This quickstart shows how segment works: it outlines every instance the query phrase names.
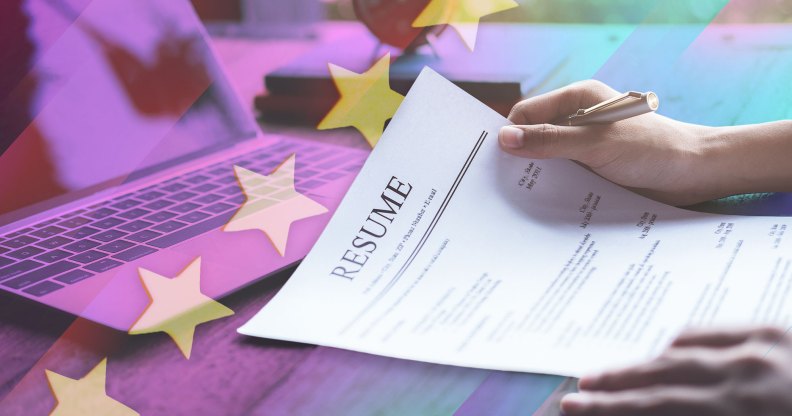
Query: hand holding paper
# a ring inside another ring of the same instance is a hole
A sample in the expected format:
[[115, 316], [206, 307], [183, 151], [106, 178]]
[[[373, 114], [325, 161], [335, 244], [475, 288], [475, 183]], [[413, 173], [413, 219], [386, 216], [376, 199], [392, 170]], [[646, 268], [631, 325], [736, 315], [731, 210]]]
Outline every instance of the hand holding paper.
[[[792, 305], [787, 302], [792, 289], [792, 261], [787, 230], [792, 223], [788, 218], [749, 218], [696, 213], [664, 205], [629, 192], [567, 160], [529, 160], [502, 153], [496, 140], [499, 129], [509, 122], [427, 68], [413, 87], [319, 241], [277, 297], [239, 331], [244, 334], [319, 344], [402, 358], [473, 367], [573, 375], [645, 359], [659, 353], [684, 326], [747, 323], [789, 324]], [[334, 273], [344, 263], [344, 273]]]

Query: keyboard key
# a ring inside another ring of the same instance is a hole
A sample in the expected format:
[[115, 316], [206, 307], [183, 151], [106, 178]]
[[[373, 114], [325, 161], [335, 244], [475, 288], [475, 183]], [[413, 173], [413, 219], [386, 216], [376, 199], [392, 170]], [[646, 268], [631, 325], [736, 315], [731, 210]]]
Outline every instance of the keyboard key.
[[4, 286], [14, 289], [20, 289], [33, 284], [49, 278], [66, 272], [80, 266], [76, 263], [66, 261], [62, 261], [38, 269], [33, 271], [9, 280], [3, 283]]
[[196, 202], [206, 204], [212, 203], [222, 199], [223, 197], [219, 195], [215, 194], [208, 194], [206, 195], [205, 195], [195, 199], [194, 202]]
[[95, 222], [91, 225], [104, 229], [108, 229], [116, 226], [125, 222], [125, 220], [118, 218], [114, 217], [110, 217]]
[[126, 210], [133, 207], [140, 205], [142, 202], [137, 200], [131, 199], [127, 199], [120, 202], [111, 205], [112, 207], [117, 209], [120, 210]]
[[183, 192], [176, 193], [168, 197], [170, 199], [181, 202], [192, 198], [198, 195], [198, 194], [191, 192], [187, 191], [183, 191]]
[[38, 230], [31, 233], [31, 235], [40, 238], [46, 238], [54, 236], [66, 231], [66, 229], [55, 226], [49, 226]]
[[237, 165], [245, 167], [248, 167], [256, 162], [252, 161], [253, 160], [243, 160], [241, 161], [235, 161], [234, 164]]
[[303, 182], [300, 184], [302, 188], [307, 189], [313, 189], [325, 184], [326, 182], [318, 180], [310, 180]]
[[117, 240], [101, 246], [96, 249], [111, 253], [117, 253], [121, 251], [125, 250], [135, 245], [129, 241], [121, 240]]
[[229, 167], [218, 167], [206, 173], [216, 176], [222, 175], [227, 173], [232, 169]]
[[232, 205], [225, 203], [218, 203], [216, 204], [202, 208], [205, 212], [206, 211], [217, 214], [231, 209], [236, 207]]
[[54, 279], [63, 283], [72, 284], [78, 282], [94, 275], [94, 274], [86, 271], [77, 269], [78, 270], [73, 270], [59, 276]]
[[82, 263], [84, 264], [93, 262], [97, 260], [108, 256], [108, 254], [94, 250], [91, 250], [71, 257], [70, 260]]
[[88, 217], [95, 219], [101, 219], [117, 213], [119, 211], [108, 208], [100, 208], [100, 209], [84, 214]]
[[234, 195], [241, 194], [242, 190], [236, 185], [230, 187], [224, 188], [218, 191], [220, 193], [224, 195]]
[[85, 266], [85, 268], [98, 273], [104, 272], [119, 266], [124, 263], [114, 260], [110, 259], [104, 259], [99, 261], [98, 261], [89, 265]]
[[191, 223], [195, 223], [203, 220], [211, 216], [209, 214], [199, 211], [195, 211], [180, 217], [176, 219], [182, 221]]
[[141, 220], [138, 220], [125, 224], [118, 228], [125, 231], [133, 232], [141, 230], [153, 225], [153, 223]]
[[15, 232], [8, 234], [4, 236], [5, 238], [10, 239], [18, 237], [26, 233], [33, 231], [33, 229], [31, 228], [24, 228], [26, 229], [19, 230]]
[[11, 248], [20, 248], [27, 245], [32, 243], [38, 241], [37, 239], [29, 236], [17, 236], [2, 243], [2, 245]]
[[227, 199], [226, 201], [237, 206], [241, 205], [242, 204], [246, 201], [246, 197], [243, 195], [238, 195]]
[[186, 224], [181, 222], [175, 221], [170, 221], [163, 223], [152, 228], [165, 233], [171, 232], [178, 229], [186, 226]]
[[205, 183], [203, 184], [195, 187], [190, 190], [197, 192], [202, 193], [203, 193], [211, 191], [218, 188], [221, 185], [210, 183]]
[[34, 228], [42, 228], [55, 223], [59, 221], [59, 218], [53, 218], [35, 225], [34, 224]]
[[57, 236], [40, 242], [36, 244], [37, 246], [49, 249], [52, 249], [74, 241], [75, 240], [65, 237], [61, 236]]
[[63, 250], [54, 250], [35, 257], [34, 258], [35, 260], [42, 261], [48, 263], [52, 263], [56, 261], [62, 260], [72, 255], [72, 253], [67, 252]]
[[79, 253], [96, 247], [100, 245], [100, 243], [90, 240], [81, 240], [67, 245], [62, 248], [72, 252]]
[[136, 196], [138, 199], [146, 201], [152, 201], [165, 195], [164, 193], [156, 191], [150, 191]]
[[151, 185], [144, 188], [137, 190], [140, 192], [148, 192], [153, 190], [159, 186], [159, 184], [154, 184], [156, 185]]
[[57, 225], [61, 227], [71, 228], [75, 228], [79, 226], [84, 225], [91, 222], [92, 221], [88, 219], [83, 217], [75, 217], [59, 223]]
[[178, 214], [167, 211], [162, 211], [164, 212], [158, 212], [143, 218], [145, 220], [155, 222], [161, 222], [176, 217]]
[[11, 278], [17, 276], [41, 266], [43, 266], [43, 263], [38, 262], [30, 260], [24, 260], [24, 261], [16, 263], [10, 266], [0, 269], [0, 281]]
[[261, 165], [260, 171], [264, 173], [268, 173], [271, 172], [274, 168], [280, 165], [281, 161], [272, 160], [268, 162]]
[[203, 175], [199, 175], [186, 179], [185, 181], [194, 185], [197, 184], [204, 182], [210, 179], [209, 177]]
[[169, 206], [174, 204], [174, 202], [165, 199], [161, 199], [147, 204], [142, 207], [153, 210], [158, 210]]
[[180, 191], [188, 187], [189, 186], [182, 183], [175, 183], [173, 184], [167, 185], [160, 188], [160, 189], [171, 193]]
[[43, 296], [59, 289], [63, 288], [64, 286], [54, 282], [50, 281], [45, 281], [40, 283], [23, 290], [26, 293], [31, 294], [38, 297]]
[[350, 154], [346, 154], [341, 156], [325, 162], [315, 167], [315, 168], [323, 170], [331, 169], [336, 168], [344, 164], [350, 160]]
[[164, 248], [172, 246], [181, 242], [218, 228], [226, 224], [232, 217], [234, 213], [229, 211], [228, 213], [211, 218], [204, 221], [171, 233], [157, 239], [148, 242], [149, 245], [160, 248]]
[[140, 245], [142, 246], [137, 246], [112, 256], [113, 258], [128, 262], [133, 261], [152, 253], [156, 252], [157, 250], [153, 248]]
[[64, 235], [72, 238], [79, 239], [84, 238], [99, 232], [100, 230], [96, 228], [86, 226], [66, 233]]
[[0, 268], [10, 265], [10, 264], [14, 263], [14, 260], [8, 259], [10, 258], [0, 257]]
[[237, 182], [237, 177], [234, 175], [231, 175], [216, 179], [217, 182], [223, 184], [228, 184]]
[[160, 236], [163, 234], [153, 231], [149, 230], [145, 230], [129, 236], [126, 239], [138, 242], [144, 242]]
[[124, 236], [128, 234], [128, 233], [117, 230], [110, 230], [94, 235], [92, 238], [99, 241], [105, 242], [109, 242]]
[[135, 208], [135, 209], [130, 210], [120, 214], [118, 215], [120, 216], [127, 219], [136, 219], [143, 216], [148, 214], [152, 212], [151, 211], [139, 208]]
[[185, 213], [191, 211], [200, 207], [200, 205], [191, 202], [187, 202], [170, 208], [170, 210], [180, 213]]
[[32, 246], [27, 246], [9, 253], [7, 255], [14, 258], [19, 259], [25, 259], [44, 252], [43, 249]]
[[84, 213], [88, 210], [86, 209], [79, 209], [81, 210], [74, 211], [63, 215], [62, 218], [64, 219], [68, 219], [74, 217], [75, 217]]

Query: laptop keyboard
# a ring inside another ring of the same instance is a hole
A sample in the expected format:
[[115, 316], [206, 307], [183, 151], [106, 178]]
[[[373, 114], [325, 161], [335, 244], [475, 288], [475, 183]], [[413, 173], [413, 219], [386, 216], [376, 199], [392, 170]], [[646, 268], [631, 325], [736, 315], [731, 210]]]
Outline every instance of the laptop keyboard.
[[138, 259], [225, 225], [246, 199], [234, 176], [233, 165], [239, 165], [256, 172], [268, 174], [292, 153], [298, 153], [295, 184], [299, 191], [306, 192], [359, 170], [366, 154], [342, 148], [330, 148], [302, 142], [281, 142], [276, 145], [205, 167], [128, 194], [116, 197], [0, 237], [0, 285], [4, 290], [19, 291], [36, 296], [42, 296]]

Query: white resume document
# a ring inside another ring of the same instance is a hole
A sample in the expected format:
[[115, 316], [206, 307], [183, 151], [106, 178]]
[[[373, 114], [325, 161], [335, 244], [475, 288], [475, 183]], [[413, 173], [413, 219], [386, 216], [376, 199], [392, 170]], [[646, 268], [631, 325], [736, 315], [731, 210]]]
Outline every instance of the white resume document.
[[529, 160], [508, 155], [498, 148], [497, 133], [508, 121], [431, 70], [424, 69], [316, 245], [275, 298], [238, 331], [243, 334], [336, 347], [392, 357], [462, 366], [576, 376], [610, 367], [634, 363], [657, 355], [684, 328], [758, 323], [788, 326], [792, 318], [792, 219], [784, 217], [745, 217], [698, 213], [672, 207], [636, 195], [566, 160]]

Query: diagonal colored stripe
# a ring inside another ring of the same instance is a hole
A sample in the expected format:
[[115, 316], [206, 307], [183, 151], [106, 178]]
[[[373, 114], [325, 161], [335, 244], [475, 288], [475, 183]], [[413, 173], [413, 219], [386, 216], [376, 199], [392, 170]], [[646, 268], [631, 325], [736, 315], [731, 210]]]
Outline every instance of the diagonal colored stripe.
[[[729, 2], [729, 0], [703, 0], [690, 3], [695, 12], [695, 20], [690, 22], [688, 13], [684, 14], [673, 8], [680, 6], [675, 2], [657, 2], [641, 24], [632, 33], [597, 72], [594, 77], [612, 86], [618, 90], [651, 90], [656, 87], [651, 82], [660, 74], [672, 73], [678, 59], [699, 36]], [[641, 72], [646, 72], [644, 77], [635, 76]], [[631, 85], [623, 85], [627, 80]]]
[[460, 406], [454, 413], [455, 416], [469, 416], [491, 414], [507, 415], [518, 414], [532, 414], [539, 410], [556, 389], [563, 384], [564, 377], [539, 374], [493, 371], [479, 386]]
[[126, 334], [80, 318], [75, 319], [48, 350], [28, 368], [14, 380], [14, 385], [7, 394], [0, 398], [0, 414], [31, 414], [32, 410], [42, 407], [41, 399], [51, 397], [45, 375], [45, 369], [53, 370], [61, 374], [82, 374], [90, 370], [103, 358], [119, 350], [126, 339]]
[[[689, 3], [694, 9], [695, 21], [690, 22], [688, 14], [680, 13], [679, 4], [675, 2], [660, 1], [644, 2], [646, 15], [640, 24], [633, 29], [607, 60], [596, 72], [593, 77], [609, 84], [618, 90], [657, 90], [657, 85], [652, 83], [659, 77], [665, 77], [675, 66], [678, 59], [728, 4], [730, 0], [703, 0]], [[543, 401], [535, 402], [539, 395], [547, 398], [547, 388], [551, 391], [562, 382], [563, 378], [550, 376], [527, 374], [516, 376], [516, 379], [504, 384], [505, 375], [494, 372], [468, 397], [458, 410], [458, 414], [475, 414], [486, 409], [487, 405], [493, 405], [484, 398], [493, 396], [492, 389], [502, 392], [510, 386], [517, 385], [524, 387], [522, 394], [501, 402], [500, 406], [522, 406], [523, 410], [541, 405]], [[652, 72], [642, 78], [635, 75], [646, 71], [647, 63], [643, 58], [651, 60]]]

